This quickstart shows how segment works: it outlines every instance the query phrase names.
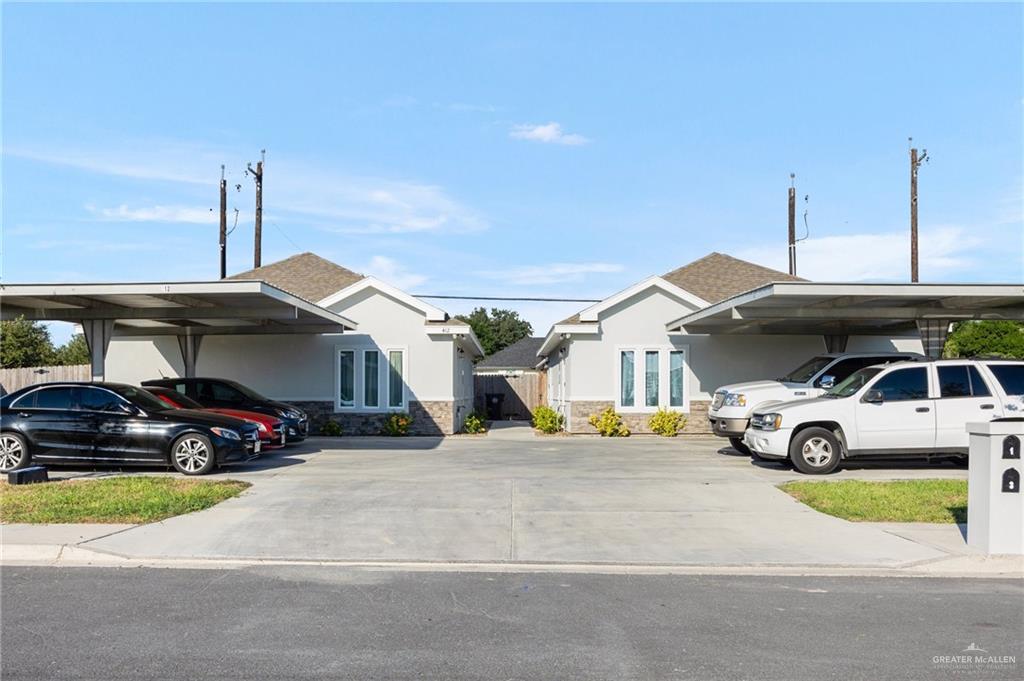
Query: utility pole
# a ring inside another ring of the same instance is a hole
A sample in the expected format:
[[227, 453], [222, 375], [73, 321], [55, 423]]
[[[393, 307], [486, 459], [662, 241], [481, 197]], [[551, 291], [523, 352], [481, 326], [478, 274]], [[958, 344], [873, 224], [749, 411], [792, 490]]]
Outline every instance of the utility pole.
[[[918, 236], [918, 190], [917, 183], [919, 167], [928, 159], [927, 150], [923, 150], [919, 158], [917, 148], [910, 146], [910, 189], [911, 195], [910, 199], [911, 241], [911, 283], [918, 283], [919, 279]], [[912, 138], [908, 138], [908, 143], [912, 143]]]
[[226, 278], [226, 249], [227, 229], [226, 225], [227, 221], [227, 196], [226, 181], [224, 173], [224, 166], [222, 165], [222, 175], [220, 183], [220, 203], [219, 226], [219, 247], [220, 269], [220, 279]]
[[791, 185], [788, 191], [788, 245], [789, 267], [789, 274], [795, 276], [796, 274], [796, 235], [795, 212], [796, 195], [795, 194], [795, 174], [790, 173]]
[[262, 200], [263, 170], [265, 158], [265, 149], [261, 151], [261, 160], [258, 162], [255, 171], [249, 164], [248, 171], [254, 175], [256, 190], [255, 227], [254, 260], [254, 267], [258, 269], [261, 265], [262, 218]]

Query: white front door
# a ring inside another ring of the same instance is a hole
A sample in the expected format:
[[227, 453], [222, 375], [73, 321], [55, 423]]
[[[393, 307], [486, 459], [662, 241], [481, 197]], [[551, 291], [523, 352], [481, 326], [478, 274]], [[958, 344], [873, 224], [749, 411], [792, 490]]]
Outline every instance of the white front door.
[[969, 442], [969, 437], [965, 427], [967, 423], [988, 421], [1002, 415], [999, 400], [994, 397], [991, 390], [976, 367], [968, 364], [943, 364], [936, 365], [939, 393], [939, 397], [936, 401], [936, 418], [937, 424], [936, 449], [944, 451], [955, 450], [967, 450]]
[[934, 447], [936, 423], [935, 400], [929, 398], [927, 366], [921, 366], [894, 370], [881, 376], [862, 395], [872, 390], [881, 391], [884, 400], [879, 403], [871, 403], [860, 400], [856, 406], [857, 443], [850, 446], [856, 450], [930, 450]]

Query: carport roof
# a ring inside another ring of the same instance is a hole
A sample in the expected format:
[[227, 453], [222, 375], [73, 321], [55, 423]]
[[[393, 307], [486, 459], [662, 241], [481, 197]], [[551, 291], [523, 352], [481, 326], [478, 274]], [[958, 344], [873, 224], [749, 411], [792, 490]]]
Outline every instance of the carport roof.
[[917, 329], [919, 322], [930, 320], [952, 321], [970, 319], [1024, 320], [1024, 284], [894, 284], [775, 282], [729, 298], [668, 323], [668, 330], [696, 334], [886, 334]]
[[0, 311], [4, 320], [21, 316], [32, 320], [82, 322], [92, 320], [111, 320], [116, 322], [112, 335], [173, 335], [339, 333], [357, 328], [355, 322], [261, 281], [221, 281], [210, 282], [71, 284], [13, 284], [0, 287]]

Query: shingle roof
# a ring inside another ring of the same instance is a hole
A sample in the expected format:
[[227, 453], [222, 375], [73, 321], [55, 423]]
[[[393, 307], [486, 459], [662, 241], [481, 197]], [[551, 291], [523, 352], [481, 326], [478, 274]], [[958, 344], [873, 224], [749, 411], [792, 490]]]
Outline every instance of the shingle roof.
[[667, 281], [711, 303], [716, 303], [731, 297], [773, 282], [790, 281], [806, 281], [798, 277], [717, 252], [714, 252], [702, 258], [668, 273], [661, 277]]
[[314, 303], [365, 278], [364, 275], [354, 272], [309, 252], [306, 252], [247, 271], [229, 276], [228, 279], [259, 280]]
[[[773, 282], [792, 281], [807, 281], [798, 277], [717, 252], [712, 253], [666, 274], [661, 278], [713, 304], [734, 296]], [[558, 323], [563, 324], [573, 324], [580, 323], [580, 314], [578, 313]]]
[[527, 337], [485, 358], [476, 364], [474, 368], [499, 369], [533, 369], [541, 360], [536, 356], [545, 338], [535, 337]]

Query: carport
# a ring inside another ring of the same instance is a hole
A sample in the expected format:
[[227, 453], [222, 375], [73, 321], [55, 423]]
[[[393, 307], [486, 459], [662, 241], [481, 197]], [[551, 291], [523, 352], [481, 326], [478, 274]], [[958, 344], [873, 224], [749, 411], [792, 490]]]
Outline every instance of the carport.
[[37, 321], [62, 321], [80, 324], [90, 351], [92, 381], [104, 381], [106, 356], [112, 336], [175, 336], [179, 344], [187, 377], [193, 376], [203, 336], [211, 335], [294, 334], [340, 333], [358, 328], [354, 322], [287, 292], [259, 281], [225, 281], [206, 282], [85, 284], [19, 284], [0, 287], [0, 315], [5, 320], [20, 317]]
[[925, 352], [931, 357], [940, 357], [952, 322], [963, 320], [1024, 320], [1024, 286], [995, 284], [869, 284], [784, 282], [769, 284], [725, 300], [667, 324], [668, 331], [692, 334], [781, 334], [822, 335], [828, 352], [844, 352], [850, 335], [892, 335], [917, 329], [920, 334]]

